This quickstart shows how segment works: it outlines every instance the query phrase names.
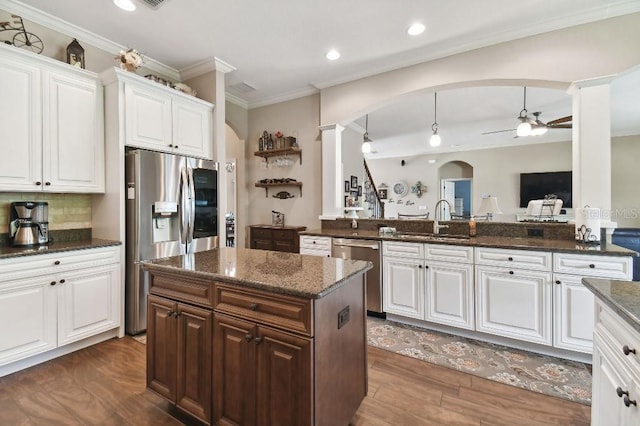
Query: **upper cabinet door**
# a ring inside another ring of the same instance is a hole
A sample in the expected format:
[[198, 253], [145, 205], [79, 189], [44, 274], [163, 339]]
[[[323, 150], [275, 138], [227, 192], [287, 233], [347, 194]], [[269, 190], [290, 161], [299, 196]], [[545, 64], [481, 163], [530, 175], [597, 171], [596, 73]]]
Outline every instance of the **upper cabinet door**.
[[212, 144], [212, 114], [213, 108], [209, 105], [204, 105], [196, 100], [182, 99], [177, 97], [173, 99], [172, 109], [173, 113], [173, 143], [176, 152], [185, 155], [206, 158], [211, 158]]
[[145, 148], [158, 151], [169, 152], [173, 151], [171, 96], [160, 91], [155, 91], [149, 87], [141, 87], [131, 84], [125, 84], [125, 145]]
[[41, 119], [40, 72], [38, 68], [22, 62], [15, 61], [10, 57], [3, 57], [0, 61], [0, 128], [2, 133], [0, 139], [0, 191], [41, 191], [42, 187], [36, 184], [42, 182], [41, 175], [42, 165], [41, 140], [42, 136]]
[[44, 72], [43, 77], [44, 118], [43, 123], [43, 178], [45, 191], [68, 192], [104, 192], [104, 143], [103, 120], [103, 101], [102, 86], [96, 79], [84, 78], [74, 75]]

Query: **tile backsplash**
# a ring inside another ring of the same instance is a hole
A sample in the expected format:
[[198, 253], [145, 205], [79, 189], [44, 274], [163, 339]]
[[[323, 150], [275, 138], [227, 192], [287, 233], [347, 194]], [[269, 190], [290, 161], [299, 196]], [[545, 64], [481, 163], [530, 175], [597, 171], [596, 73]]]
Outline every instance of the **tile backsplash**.
[[17, 201], [43, 201], [48, 202], [49, 222], [49, 230], [62, 230], [92, 228], [91, 221], [92, 195], [88, 194], [65, 194], [43, 193], [6, 193], [0, 192], [0, 234], [9, 232], [10, 203]]

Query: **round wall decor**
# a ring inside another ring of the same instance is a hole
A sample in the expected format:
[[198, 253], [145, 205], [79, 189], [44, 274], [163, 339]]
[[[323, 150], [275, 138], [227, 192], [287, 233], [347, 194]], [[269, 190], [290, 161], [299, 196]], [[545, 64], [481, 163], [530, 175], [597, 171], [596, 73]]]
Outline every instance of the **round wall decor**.
[[393, 193], [400, 197], [404, 197], [408, 193], [409, 189], [409, 184], [405, 181], [399, 181], [393, 185]]

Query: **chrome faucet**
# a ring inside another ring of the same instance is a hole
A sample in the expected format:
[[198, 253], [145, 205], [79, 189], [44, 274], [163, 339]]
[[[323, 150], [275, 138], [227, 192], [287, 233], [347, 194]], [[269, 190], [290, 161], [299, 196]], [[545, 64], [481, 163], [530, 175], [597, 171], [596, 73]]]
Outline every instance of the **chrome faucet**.
[[441, 225], [439, 224], [438, 215], [438, 208], [440, 203], [444, 202], [449, 208], [449, 212], [451, 212], [451, 205], [449, 201], [445, 199], [441, 199], [436, 202], [434, 209], [434, 217], [433, 232], [434, 234], [438, 234], [440, 233], [440, 229], [450, 227], [447, 225]]

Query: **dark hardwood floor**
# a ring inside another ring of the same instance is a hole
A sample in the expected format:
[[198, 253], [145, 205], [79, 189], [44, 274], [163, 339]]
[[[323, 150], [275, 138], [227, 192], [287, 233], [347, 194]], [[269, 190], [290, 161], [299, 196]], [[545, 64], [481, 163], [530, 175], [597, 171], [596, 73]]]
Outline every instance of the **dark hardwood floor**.
[[[145, 346], [129, 337], [108, 341], [28, 369], [0, 378], [0, 425], [165, 425], [198, 424], [180, 413], [159, 397], [145, 388]], [[375, 348], [368, 348], [369, 374], [369, 393], [352, 421], [352, 425], [386, 425], [588, 425], [590, 421], [590, 407], [512, 387], [423, 362]]]

